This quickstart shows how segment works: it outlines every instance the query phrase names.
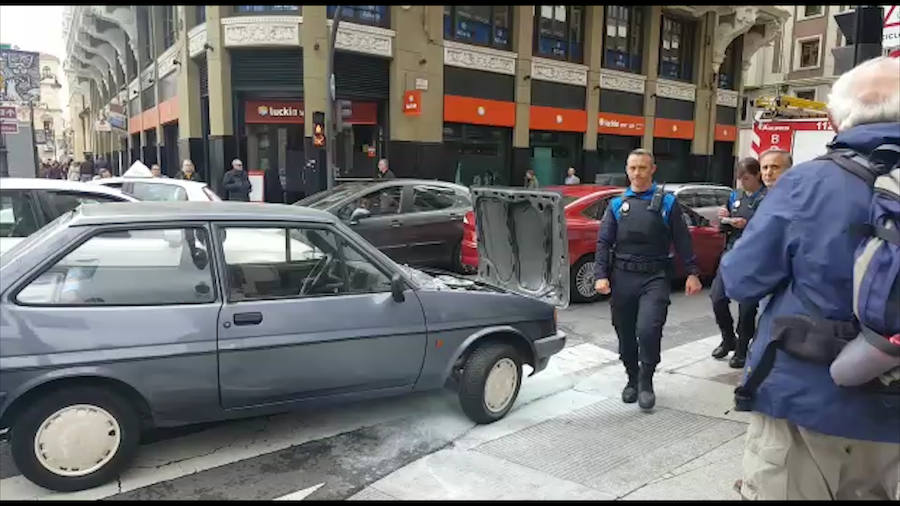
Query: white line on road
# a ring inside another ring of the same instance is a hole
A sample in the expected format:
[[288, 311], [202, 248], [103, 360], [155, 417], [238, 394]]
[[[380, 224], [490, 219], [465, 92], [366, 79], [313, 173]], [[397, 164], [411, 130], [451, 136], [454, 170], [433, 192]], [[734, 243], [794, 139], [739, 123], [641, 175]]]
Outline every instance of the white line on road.
[[305, 498], [313, 493], [320, 488], [325, 485], [325, 482], [320, 483], [311, 487], [282, 496], [273, 500], [301, 500]]

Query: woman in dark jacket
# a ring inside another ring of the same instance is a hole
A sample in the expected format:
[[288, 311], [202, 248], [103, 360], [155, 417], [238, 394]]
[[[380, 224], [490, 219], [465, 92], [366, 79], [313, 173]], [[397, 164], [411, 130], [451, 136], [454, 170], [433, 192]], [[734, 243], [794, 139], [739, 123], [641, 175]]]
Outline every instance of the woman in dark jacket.
[[200, 178], [195, 169], [195, 167], [191, 160], [185, 159], [182, 164], [182, 168], [176, 175], [176, 179], [192, 181], [200, 181]]

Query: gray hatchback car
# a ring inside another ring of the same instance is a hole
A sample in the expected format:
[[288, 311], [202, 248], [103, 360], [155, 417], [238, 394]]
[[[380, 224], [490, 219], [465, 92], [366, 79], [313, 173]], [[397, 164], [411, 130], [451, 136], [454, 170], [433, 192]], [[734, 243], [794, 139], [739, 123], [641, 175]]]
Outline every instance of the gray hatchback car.
[[[0, 259], [0, 428], [7, 428], [14, 461], [28, 479], [51, 490], [72, 491], [93, 487], [114, 479], [135, 455], [142, 430], [272, 413], [321, 403], [352, 401], [455, 385], [464, 413], [479, 424], [499, 420], [511, 409], [520, 388], [523, 363], [540, 372], [564, 345], [565, 337], [556, 327], [555, 288], [530, 277], [532, 298], [480, 281], [442, 274], [433, 276], [395, 263], [331, 214], [296, 206], [215, 202], [86, 205], [64, 215], [13, 248]], [[492, 195], [495, 218], [504, 211], [500, 193]], [[556, 266], [543, 275], [559, 275]], [[559, 221], [559, 205], [551, 219]]]

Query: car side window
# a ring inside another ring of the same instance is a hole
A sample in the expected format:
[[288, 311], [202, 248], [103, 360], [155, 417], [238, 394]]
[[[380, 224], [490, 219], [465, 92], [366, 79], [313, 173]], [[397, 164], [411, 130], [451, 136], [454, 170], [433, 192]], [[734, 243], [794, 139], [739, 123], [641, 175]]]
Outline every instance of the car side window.
[[216, 298], [210, 260], [208, 235], [203, 228], [179, 228], [114, 231], [100, 233], [87, 240], [49, 268], [17, 294], [17, 301], [23, 305], [73, 306], [163, 305], [207, 303], [214, 302]]
[[188, 201], [187, 191], [180, 186], [172, 184], [156, 183], [133, 182], [123, 186], [123, 191], [142, 201]]
[[444, 188], [433, 186], [420, 186], [413, 187], [413, 202], [411, 212], [420, 212], [435, 211], [450, 208], [454, 206], [457, 198], [456, 193], [452, 188]]
[[609, 199], [604, 197], [600, 199], [586, 208], [582, 213], [582, 215], [590, 219], [601, 220], [605, 212], [609, 202]]
[[399, 212], [403, 186], [398, 185], [380, 189], [367, 194], [342, 207], [338, 213], [339, 217], [344, 220], [349, 219], [355, 209], [359, 208], [366, 209], [370, 212], [370, 216], [381, 216], [397, 214]]
[[40, 221], [37, 204], [30, 192], [23, 190], [5, 190], [0, 193], [0, 237], [27, 237], [40, 228]]
[[50, 191], [44, 193], [52, 205], [56, 212], [54, 217], [64, 214], [83, 204], [121, 202], [124, 200], [103, 195], [79, 192], [72, 192]]
[[709, 189], [703, 189], [698, 192], [699, 202], [696, 207], [714, 207], [718, 206], [718, 201], [717, 196], [715, 190]]
[[725, 207], [728, 203], [730, 198], [731, 190], [715, 190], [716, 200], [716, 205], [720, 207]]
[[390, 279], [342, 237], [330, 230], [320, 228], [286, 227], [235, 227], [224, 228], [223, 248], [228, 279], [228, 300], [234, 302], [256, 300], [326, 296], [390, 291]]

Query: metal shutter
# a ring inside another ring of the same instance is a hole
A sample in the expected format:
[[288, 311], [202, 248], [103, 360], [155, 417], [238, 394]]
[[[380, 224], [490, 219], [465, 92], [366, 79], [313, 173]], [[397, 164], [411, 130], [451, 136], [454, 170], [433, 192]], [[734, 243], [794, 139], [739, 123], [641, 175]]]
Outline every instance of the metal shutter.
[[231, 50], [231, 72], [232, 86], [234, 90], [260, 90], [289, 89], [298, 91], [302, 94], [303, 84], [303, 66], [301, 50], [297, 49], [261, 50]]
[[200, 94], [201, 97], [208, 97], [209, 93], [208, 82], [208, 66], [207, 61], [205, 56], [197, 62], [199, 72]]
[[386, 59], [345, 52], [336, 52], [334, 63], [335, 84], [337, 97], [349, 99], [388, 99], [390, 91], [389, 84], [389, 73], [390, 61]]

